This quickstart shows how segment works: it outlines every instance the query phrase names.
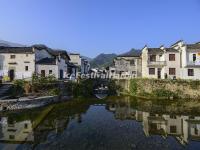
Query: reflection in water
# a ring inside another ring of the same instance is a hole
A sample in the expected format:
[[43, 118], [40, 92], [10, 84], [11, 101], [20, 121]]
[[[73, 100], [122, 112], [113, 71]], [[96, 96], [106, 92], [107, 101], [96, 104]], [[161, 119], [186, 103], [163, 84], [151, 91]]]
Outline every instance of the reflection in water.
[[[163, 110], [173, 110], [175, 104], [168, 104], [160, 102], [154, 102], [131, 99], [127, 97], [120, 98], [108, 99], [104, 101], [102, 100], [80, 100], [54, 105], [54, 109], [48, 113], [42, 121], [36, 126], [34, 125], [42, 115], [42, 112], [46, 112], [45, 109], [35, 117], [28, 118], [19, 120], [16, 121], [13, 117], [9, 120], [9, 115], [2, 116], [0, 122], [0, 150], [2, 145], [7, 146], [14, 143], [18, 143], [18, 148], [29, 149], [34, 147], [36, 149], [66, 149], [66, 147], [70, 149], [126, 149], [179, 149], [190, 148], [188, 149], [200, 148], [200, 114], [193, 115], [194, 113], [187, 111], [187, 114], [178, 112], [179, 113], [170, 113], [167, 111], [163, 112]], [[21, 116], [27, 114], [22, 112]], [[179, 105], [176, 109], [180, 110]]]
[[34, 141], [34, 137], [33, 133], [32, 124], [30, 120], [20, 121], [22, 122], [16, 122], [13, 120], [8, 120], [8, 117], [1, 117], [0, 120], [0, 141], [9, 142], [22, 142], [26, 141], [27, 142], [32, 142]]

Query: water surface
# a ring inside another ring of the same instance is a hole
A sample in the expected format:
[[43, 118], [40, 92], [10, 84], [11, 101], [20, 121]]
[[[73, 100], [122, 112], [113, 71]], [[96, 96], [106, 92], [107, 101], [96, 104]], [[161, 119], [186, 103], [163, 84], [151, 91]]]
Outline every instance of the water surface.
[[159, 100], [142, 100], [129, 97], [112, 97], [105, 100], [89, 99], [83, 99], [62, 103], [52, 105], [42, 108], [25, 111], [6, 113], [1, 113], [0, 126], [0, 149], [36, 149], [40, 150], [49, 149], [90, 150], [112, 150], [153, 149], [200, 149], [200, 119], [199, 102], [186, 102], [181, 100], [177, 101]]

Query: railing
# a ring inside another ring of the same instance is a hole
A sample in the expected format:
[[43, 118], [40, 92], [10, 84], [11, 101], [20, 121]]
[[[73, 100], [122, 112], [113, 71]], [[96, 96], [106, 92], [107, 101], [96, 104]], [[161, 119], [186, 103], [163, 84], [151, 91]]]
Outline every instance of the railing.
[[195, 61], [191, 61], [186, 63], [188, 64], [186, 65], [193, 66], [200, 66], [200, 62]]
[[166, 61], [148, 61], [148, 66], [165, 66], [166, 65]]

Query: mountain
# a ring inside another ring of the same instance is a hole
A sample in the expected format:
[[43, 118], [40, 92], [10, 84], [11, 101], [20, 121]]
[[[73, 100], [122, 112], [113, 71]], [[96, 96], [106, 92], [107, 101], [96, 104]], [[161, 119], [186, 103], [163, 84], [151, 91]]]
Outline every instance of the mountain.
[[113, 60], [117, 55], [113, 53], [114, 54], [105, 54], [103, 53], [97, 56], [93, 59], [90, 61], [90, 64], [92, 68], [96, 68], [96, 67], [100, 68], [110, 66], [113, 62]]
[[26, 46], [21, 44], [9, 42], [8, 41], [0, 40], [0, 46], [13, 47], [21, 47]]
[[129, 51], [118, 55], [114, 54], [103, 54], [103, 53], [99, 55], [90, 61], [91, 67], [93, 68], [97, 68], [95, 67], [100, 68], [110, 66], [112, 65], [114, 58], [118, 56], [125, 57], [136, 56], [136, 57], [140, 56], [141, 52], [141, 50], [139, 50], [132, 48], [134, 49], [132, 49]]
[[132, 48], [130, 51], [123, 53], [117, 56], [122, 56], [120, 57], [126, 56], [124, 57], [130, 56], [128, 57], [135, 56], [140, 56], [141, 54], [141, 50], [139, 50]]

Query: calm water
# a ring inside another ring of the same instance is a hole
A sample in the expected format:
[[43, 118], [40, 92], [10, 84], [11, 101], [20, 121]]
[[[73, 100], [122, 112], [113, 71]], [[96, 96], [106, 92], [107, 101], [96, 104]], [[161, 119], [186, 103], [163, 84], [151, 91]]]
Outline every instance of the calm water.
[[33, 110], [1, 114], [0, 125], [0, 149], [20, 149], [36, 149], [40, 150], [49, 149], [88, 150], [113, 150], [152, 149], [152, 150], [159, 149], [200, 149], [200, 113], [199, 108], [200, 104], [196, 102], [189, 102], [179, 101], [175, 102], [161, 101], [152, 100], [154, 101], [141, 100], [128, 97], [119, 97], [115, 98], [109, 98], [105, 100], [88, 99], [74, 100], [69, 102], [52, 105], [47, 107]]

